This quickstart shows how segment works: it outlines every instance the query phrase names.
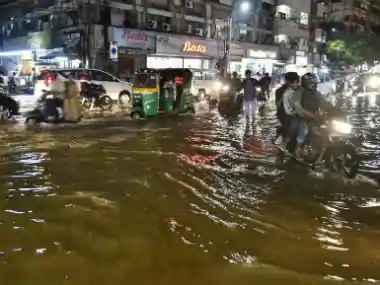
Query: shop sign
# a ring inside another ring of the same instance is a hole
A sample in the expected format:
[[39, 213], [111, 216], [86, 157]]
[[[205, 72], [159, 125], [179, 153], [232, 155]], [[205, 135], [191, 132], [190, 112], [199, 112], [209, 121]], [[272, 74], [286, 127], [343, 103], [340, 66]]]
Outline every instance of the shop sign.
[[[202, 56], [219, 58], [223, 55], [224, 49], [223, 42], [212, 39], [204, 40], [200, 39], [196, 37], [164, 34], [159, 34], [156, 38], [156, 53], [161, 54], [181, 56], [185, 56], [191, 54], [197, 56]], [[244, 57], [246, 51], [245, 46], [236, 43], [232, 43], [230, 47], [230, 55], [235, 56]]]
[[155, 50], [155, 33], [145, 31], [129, 29], [125, 29], [113, 27], [109, 27], [109, 36], [110, 36], [109, 40], [117, 42], [119, 47], [123, 47], [133, 49], [145, 51], [149, 51], [154, 52]]
[[28, 48], [37, 50], [40, 49], [47, 49], [51, 48], [52, 43], [51, 42], [51, 33], [49, 32], [32, 32], [28, 34]]
[[250, 51], [249, 49], [248, 57], [254, 58], [267, 59], [276, 59], [277, 55], [276, 56], [276, 52], [267, 51], [259, 50], [255, 50], [251, 49]]
[[207, 51], [207, 47], [205, 45], [199, 44], [195, 44], [190, 41], [186, 41], [183, 46], [182, 49], [183, 52], [198, 53], [206, 53]]
[[62, 36], [62, 42], [65, 52], [76, 56], [81, 56], [81, 47], [82, 31], [80, 28], [74, 27], [76, 28], [69, 28], [63, 29], [61, 30]]

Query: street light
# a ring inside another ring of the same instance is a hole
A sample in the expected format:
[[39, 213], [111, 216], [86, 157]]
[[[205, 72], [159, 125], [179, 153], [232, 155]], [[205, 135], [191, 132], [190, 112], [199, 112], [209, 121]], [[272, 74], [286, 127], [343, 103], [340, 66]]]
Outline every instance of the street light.
[[[230, 53], [230, 48], [232, 41], [232, 16], [235, 9], [233, 4], [231, 14], [227, 19], [226, 32], [227, 30], [227, 36], [224, 41], [224, 47], [223, 68], [223, 73], [225, 74], [228, 68], [229, 59]], [[249, 11], [251, 7], [251, 3], [247, 1], [243, 1], [245, 2], [241, 2], [237, 8], [240, 12], [245, 13]]]

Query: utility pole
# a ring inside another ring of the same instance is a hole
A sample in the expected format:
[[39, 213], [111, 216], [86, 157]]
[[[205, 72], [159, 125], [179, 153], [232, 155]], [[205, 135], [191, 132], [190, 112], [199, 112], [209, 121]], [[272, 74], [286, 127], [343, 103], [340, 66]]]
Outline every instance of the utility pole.
[[79, 1], [78, 6], [79, 13], [78, 13], [80, 25], [81, 37], [81, 57], [82, 61], [87, 68], [92, 68], [91, 37], [92, 32], [91, 25], [91, 18], [90, 20], [91, 15], [90, 12], [91, 8], [91, 4], [89, 0], [77, 0]]
[[224, 76], [227, 74], [230, 57], [230, 49], [232, 41], [232, 18], [231, 16], [227, 18], [226, 27], [226, 34], [224, 38], [224, 47], [223, 66], [222, 71]]

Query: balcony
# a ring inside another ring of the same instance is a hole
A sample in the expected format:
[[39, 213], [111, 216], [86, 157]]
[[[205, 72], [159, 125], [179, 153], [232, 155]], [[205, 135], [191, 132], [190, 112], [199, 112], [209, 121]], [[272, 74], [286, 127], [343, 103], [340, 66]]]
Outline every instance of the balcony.
[[300, 29], [298, 25], [298, 24], [293, 21], [280, 19], [277, 19], [276, 22], [276, 29], [275, 29], [277, 34], [282, 34], [287, 35], [293, 38], [308, 38], [309, 36], [309, 30], [307, 29]]
[[310, 0], [295, 1], [293, 0], [278, 0], [277, 3], [277, 7], [280, 6], [286, 6], [298, 11], [299, 12], [303, 12], [310, 13], [310, 7], [311, 5]]

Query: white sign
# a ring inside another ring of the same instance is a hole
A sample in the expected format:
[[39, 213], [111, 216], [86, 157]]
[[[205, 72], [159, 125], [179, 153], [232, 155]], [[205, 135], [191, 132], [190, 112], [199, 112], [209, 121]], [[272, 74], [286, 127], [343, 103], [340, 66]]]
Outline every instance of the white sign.
[[259, 50], [255, 50], [251, 49], [248, 53], [248, 57], [254, 58], [269, 59], [276, 59], [277, 55], [276, 52], [268, 51]]
[[109, 56], [111, 60], [117, 60], [118, 58], [118, 47], [116, 42], [112, 42], [110, 43], [109, 52]]

